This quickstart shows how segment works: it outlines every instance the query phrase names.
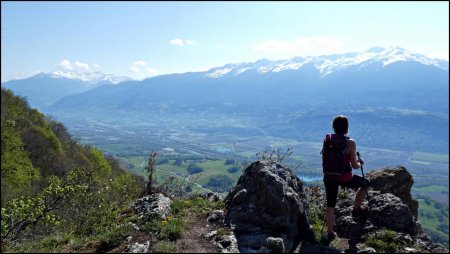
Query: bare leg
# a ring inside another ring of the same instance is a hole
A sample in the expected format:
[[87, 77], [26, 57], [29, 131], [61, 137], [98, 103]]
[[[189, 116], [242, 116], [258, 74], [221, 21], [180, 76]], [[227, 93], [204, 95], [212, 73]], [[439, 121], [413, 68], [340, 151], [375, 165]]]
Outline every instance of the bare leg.
[[325, 215], [327, 228], [328, 230], [328, 234], [330, 234], [334, 233], [334, 214], [335, 208], [333, 207], [328, 207], [327, 206]]
[[362, 203], [364, 199], [367, 194], [367, 190], [364, 188], [359, 188], [359, 189], [356, 194], [355, 198], [354, 207], [353, 205], [353, 210], [358, 209], [360, 208], [361, 204]]

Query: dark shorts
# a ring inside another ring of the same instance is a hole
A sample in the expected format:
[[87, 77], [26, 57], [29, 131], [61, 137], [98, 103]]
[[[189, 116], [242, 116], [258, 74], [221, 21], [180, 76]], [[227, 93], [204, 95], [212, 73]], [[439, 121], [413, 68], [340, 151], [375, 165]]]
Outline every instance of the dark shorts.
[[341, 182], [337, 181], [330, 177], [324, 176], [323, 180], [325, 185], [326, 194], [327, 200], [327, 207], [335, 207], [336, 205], [338, 192], [338, 188], [339, 186], [344, 187], [355, 189], [362, 187], [364, 188], [367, 186], [368, 188], [370, 184], [370, 180], [365, 179], [365, 184], [363, 177], [357, 175], [353, 175], [353, 177], [351, 181], [345, 182]]

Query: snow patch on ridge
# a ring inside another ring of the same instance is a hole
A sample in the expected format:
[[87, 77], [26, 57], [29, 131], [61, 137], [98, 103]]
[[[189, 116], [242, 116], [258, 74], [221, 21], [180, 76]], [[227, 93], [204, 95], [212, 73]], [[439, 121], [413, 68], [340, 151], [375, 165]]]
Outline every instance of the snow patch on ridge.
[[[425, 65], [433, 65], [441, 69], [448, 71], [448, 61], [429, 58], [423, 55], [417, 54], [399, 47], [383, 48], [379, 47], [375, 47], [363, 52], [355, 53], [337, 54], [325, 56], [309, 57], [295, 57], [291, 59], [272, 61], [264, 59], [252, 63], [230, 64], [221, 67], [211, 69], [205, 76], [212, 78], [217, 78], [222, 77], [228, 74], [238, 75], [249, 70], [253, 69], [262, 74], [270, 72], [278, 73], [287, 70], [296, 70], [308, 63], [312, 63], [319, 71], [322, 77], [326, 77], [336, 71], [355, 66], [362, 68], [372, 64], [377, 64], [382, 68], [398, 61], [407, 61], [418, 62]], [[230, 72], [234, 69], [236, 71]]]

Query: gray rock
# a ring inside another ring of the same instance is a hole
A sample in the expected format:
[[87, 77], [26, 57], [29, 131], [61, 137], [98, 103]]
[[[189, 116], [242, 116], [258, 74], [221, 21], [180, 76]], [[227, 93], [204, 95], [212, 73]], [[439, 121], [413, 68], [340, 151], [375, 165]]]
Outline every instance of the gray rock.
[[377, 253], [375, 249], [371, 247], [367, 247], [363, 249], [357, 251], [357, 253]]
[[406, 247], [404, 249], [405, 253], [420, 253], [420, 251], [414, 248]]
[[217, 234], [217, 230], [214, 230], [205, 234], [205, 237], [210, 240], [214, 238]]
[[131, 208], [133, 209], [136, 214], [146, 217], [153, 217], [155, 216], [164, 219], [172, 214], [171, 207], [170, 208], [171, 200], [160, 193], [156, 193], [148, 196], [143, 197], [137, 200]]
[[433, 245], [429, 246], [428, 250], [433, 253], [449, 253], [449, 250], [446, 248], [441, 244], [431, 244]]
[[346, 217], [341, 217], [335, 220], [335, 230], [340, 237], [354, 239], [359, 239], [361, 235], [363, 232], [365, 224], [356, 222], [351, 216], [344, 216]]
[[128, 225], [129, 225], [134, 229], [137, 231], [141, 230], [140, 229], [135, 223], [129, 222], [128, 221]]
[[214, 210], [210, 212], [207, 219], [208, 222], [216, 222], [221, 223], [223, 221], [224, 215], [224, 211], [222, 210]]
[[223, 199], [221, 195], [219, 193], [215, 192], [209, 192], [205, 194], [202, 194], [203, 198], [207, 199], [209, 202], [213, 202], [222, 201]]
[[413, 177], [403, 166], [398, 166], [393, 168], [386, 168], [375, 170], [367, 174], [367, 178], [371, 181], [371, 187], [373, 190], [377, 190], [383, 193], [391, 193], [401, 199], [403, 203], [407, 205], [411, 211], [413, 216], [417, 221], [418, 211], [418, 201], [414, 199], [411, 195], [411, 188], [414, 183]]
[[286, 252], [284, 250], [284, 241], [282, 238], [268, 237], [266, 240], [266, 244], [268, 248], [269, 249], [273, 252], [280, 253]]
[[217, 230], [215, 230], [205, 234], [205, 237], [211, 241], [214, 245], [218, 247], [221, 253], [239, 253], [239, 250], [236, 238], [232, 233], [229, 235], [220, 235]]
[[416, 221], [414, 231], [414, 235], [417, 235], [423, 232], [422, 227], [420, 223], [421, 222]]
[[[258, 161], [253, 163], [247, 168], [239, 179], [237, 184], [229, 193], [225, 199], [226, 210], [225, 219], [225, 224], [233, 229], [241, 252], [268, 252], [272, 251], [277, 252], [281, 249], [287, 252], [292, 252], [303, 239], [310, 230], [309, 206], [303, 188], [303, 182], [289, 170], [279, 163], [272, 163], [268, 161]], [[273, 240], [278, 238], [283, 240]]]
[[241, 189], [241, 190], [237, 192], [233, 199], [233, 203], [234, 201], [237, 205], [238, 204], [242, 202], [246, 199], [247, 195], [247, 190], [245, 189]]
[[137, 242], [130, 245], [128, 247], [126, 252], [129, 253], [146, 253], [148, 250], [150, 243], [148, 240], [146, 243], [142, 244], [140, 244]]
[[381, 228], [382, 227], [388, 228], [396, 231], [414, 234], [415, 224], [413, 216], [409, 207], [402, 203], [399, 198], [390, 193], [387, 193], [376, 196], [370, 198], [369, 205], [370, 209], [369, 216], [370, 221], [377, 227]]

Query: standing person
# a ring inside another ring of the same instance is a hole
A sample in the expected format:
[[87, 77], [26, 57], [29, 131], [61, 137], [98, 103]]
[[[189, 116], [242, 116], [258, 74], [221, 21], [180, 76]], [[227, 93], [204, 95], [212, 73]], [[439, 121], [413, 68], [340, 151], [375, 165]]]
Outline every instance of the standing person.
[[325, 185], [327, 205], [325, 213], [325, 217], [327, 228], [327, 237], [328, 243], [335, 239], [337, 235], [334, 231], [334, 214], [338, 193], [338, 187], [359, 188], [356, 194], [352, 212], [353, 217], [367, 213], [367, 206], [361, 206], [362, 202], [367, 194], [366, 186], [369, 186], [370, 182], [357, 175], [352, 174], [352, 169], [358, 169], [365, 163], [356, 157], [356, 141], [347, 136], [348, 132], [349, 124], [347, 117], [339, 115], [334, 118], [332, 125], [335, 134], [327, 134], [323, 143], [322, 156], [323, 168], [324, 176], [323, 180]]

